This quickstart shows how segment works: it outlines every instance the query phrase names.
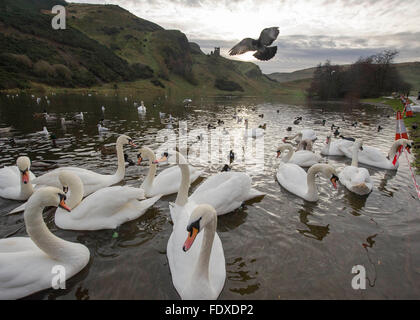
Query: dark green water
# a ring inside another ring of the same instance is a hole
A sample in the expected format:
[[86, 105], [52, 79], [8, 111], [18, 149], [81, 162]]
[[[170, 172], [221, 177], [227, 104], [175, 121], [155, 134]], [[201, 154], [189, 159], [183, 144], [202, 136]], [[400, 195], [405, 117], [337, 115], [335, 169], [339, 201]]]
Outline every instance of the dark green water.
[[[248, 120], [251, 128], [267, 122], [267, 128], [264, 138], [264, 168], [252, 170], [247, 163], [233, 162], [233, 170], [246, 171], [252, 176], [254, 187], [268, 194], [261, 200], [247, 203], [244, 207], [219, 218], [217, 231], [223, 243], [226, 261], [227, 280], [219, 299], [403, 299], [416, 299], [420, 297], [420, 210], [405, 158], [401, 159], [398, 172], [367, 167], [374, 182], [373, 192], [367, 197], [360, 197], [350, 193], [342, 185], [335, 191], [327, 180], [317, 178], [321, 198], [316, 204], [308, 203], [281, 188], [275, 178], [278, 163], [274, 158], [280, 139], [288, 134], [285, 129], [291, 125], [294, 132], [303, 128], [314, 128], [319, 138], [313, 148], [319, 153], [332, 123], [338, 125], [343, 135], [363, 138], [365, 144], [375, 146], [387, 152], [394, 139], [395, 121], [391, 110], [358, 106], [351, 109], [342, 105], [297, 106], [271, 102], [265, 103], [251, 97], [242, 99], [199, 99], [188, 108], [164, 103], [164, 98], [156, 102], [156, 109], [146, 100], [147, 114], [139, 115], [130, 96], [127, 103], [122, 97], [49, 95], [50, 105], [43, 100], [40, 106], [29, 96], [22, 96], [12, 99], [2, 95], [0, 99], [0, 127], [13, 126], [13, 132], [0, 135], [0, 165], [14, 165], [17, 157], [26, 154], [33, 160], [55, 160], [59, 166], [81, 166], [107, 175], [116, 171], [116, 155], [103, 155], [97, 151], [102, 146], [112, 146], [118, 135], [123, 133], [132, 137], [137, 145], [146, 145], [156, 150], [161, 144], [155, 139], [158, 132], [166, 127], [159, 117], [159, 110], [188, 123], [188, 129], [206, 128], [209, 123], [217, 126], [217, 119], [222, 119], [227, 130], [244, 127], [232, 117], [235, 109]], [[33, 295], [29, 299], [179, 299], [172, 283], [166, 253], [166, 245], [172, 230], [168, 202], [175, 200], [176, 194], [161, 199], [139, 219], [123, 224], [115, 230], [81, 232], [60, 230], [54, 223], [54, 213], [50, 211], [43, 214], [47, 225], [57, 236], [86, 245], [91, 253], [90, 263], [83, 271], [68, 281], [66, 290], [46, 290]], [[18, 202], [0, 199], [0, 237], [26, 236], [23, 214], [5, 216]], [[78, 111], [86, 112], [84, 121], [62, 127], [59, 120], [34, 119], [33, 114], [45, 108], [53, 117], [71, 119]], [[351, 268], [356, 265], [365, 265], [369, 281], [366, 290], [353, 291]], [[143, 165], [127, 167], [124, 183], [138, 187], [149, 169]], [[340, 169], [351, 163], [350, 159], [324, 156], [323, 160]], [[40, 135], [30, 135], [41, 130], [44, 125], [58, 137], [58, 146], [53, 146], [50, 139]], [[111, 134], [99, 135], [96, 125], [103, 115]], [[206, 177], [221, 170], [222, 163], [202, 166]], [[13, 146], [8, 142], [11, 137], [30, 140]], [[138, 150], [128, 147], [124, 150], [134, 161]], [[314, 120], [327, 119], [327, 126], [314, 125]], [[295, 116], [302, 116], [303, 120], [298, 126], [292, 123]], [[367, 123], [356, 128], [350, 125], [355, 120]], [[35, 175], [43, 174], [43, 170], [33, 168]], [[375, 130], [379, 124], [385, 129], [379, 133]], [[191, 193], [201, 181], [197, 181], [191, 188]], [[103, 104], [106, 108], [104, 115], [100, 112]], [[178, 124], [174, 123], [173, 127], [177, 133]]]

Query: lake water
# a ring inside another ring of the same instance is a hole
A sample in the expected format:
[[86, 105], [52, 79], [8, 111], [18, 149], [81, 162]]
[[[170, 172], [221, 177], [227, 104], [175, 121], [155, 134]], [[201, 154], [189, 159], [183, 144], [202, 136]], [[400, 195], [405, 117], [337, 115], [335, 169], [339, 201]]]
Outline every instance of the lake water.
[[[267, 122], [263, 143], [264, 167], [253, 168], [251, 164], [239, 160], [232, 163], [232, 170], [249, 172], [255, 188], [266, 193], [265, 197], [247, 203], [241, 208], [219, 218], [217, 231], [223, 244], [226, 261], [227, 279], [219, 299], [419, 299], [420, 292], [420, 211], [407, 163], [404, 156], [400, 159], [400, 169], [395, 172], [359, 165], [368, 168], [374, 182], [373, 192], [365, 198], [351, 193], [341, 184], [336, 191], [327, 179], [317, 178], [320, 200], [316, 203], [309, 203], [283, 189], [276, 180], [276, 171], [279, 163], [275, 156], [282, 137], [292, 134], [303, 128], [313, 128], [319, 137], [313, 148], [319, 154], [332, 123], [339, 126], [342, 135], [363, 138], [365, 144], [377, 147], [387, 153], [394, 140], [395, 124], [393, 112], [388, 108], [331, 104], [304, 106], [260, 101], [252, 97], [238, 99], [228, 98], [199, 98], [188, 108], [158, 100], [155, 108], [146, 100], [147, 113], [140, 116], [132, 103], [141, 99], [117, 97], [70, 95], [49, 95], [50, 105], [43, 100], [39, 106], [30, 96], [23, 95], [13, 99], [0, 95], [0, 127], [13, 126], [14, 130], [7, 134], [0, 134], [0, 165], [14, 165], [18, 155], [27, 155], [33, 160], [55, 160], [59, 166], [78, 166], [111, 175], [116, 169], [116, 155], [103, 155], [98, 151], [101, 146], [113, 146], [118, 134], [128, 134], [138, 146], [146, 145], [155, 150], [161, 145], [155, 138], [166, 126], [159, 117], [159, 110], [187, 123], [189, 129], [206, 129], [209, 123], [217, 127], [217, 119], [223, 119], [226, 130], [244, 127], [232, 117], [236, 109], [241, 117], [247, 117], [251, 128]], [[55, 226], [53, 209], [44, 214], [45, 221], [54, 234], [66, 240], [83, 243], [90, 249], [91, 258], [87, 267], [68, 281], [66, 290], [45, 290], [28, 297], [32, 299], [180, 299], [172, 284], [165, 248], [172, 229], [168, 203], [175, 200], [176, 194], [162, 198], [139, 219], [123, 224], [115, 230], [89, 231], [74, 231], [62, 230]], [[18, 202], [0, 199], [0, 238], [26, 235], [23, 214], [6, 215]], [[128, 166], [123, 184], [139, 186], [147, 173], [148, 165]], [[42, 112], [45, 107], [53, 117], [71, 119], [79, 111], [85, 112], [84, 121], [62, 127], [58, 120], [33, 119], [34, 112]], [[353, 290], [351, 284], [352, 266], [364, 265], [368, 279], [366, 290]], [[204, 178], [193, 184], [190, 193], [207, 177], [221, 170], [224, 159], [220, 162], [200, 166], [205, 172]], [[323, 157], [323, 162], [327, 162], [339, 169], [351, 163], [350, 159], [339, 157]], [[33, 133], [40, 131], [44, 125], [57, 136], [57, 145], [53, 146], [50, 139]], [[103, 115], [110, 134], [98, 135], [96, 124]], [[125, 146], [125, 152], [135, 161], [137, 149]], [[313, 121], [327, 119], [326, 126], [315, 125]], [[293, 119], [301, 115], [303, 119], [299, 125], [293, 125]], [[11, 136], [19, 143], [13, 146], [8, 142]], [[43, 174], [43, 170], [32, 168], [36, 175]], [[354, 120], [360, 123], [356, 129], [350, 125]], [[376, 129], [379, 124], [384, 128], [379, 134]], [[100, 108], [103, 104], [106, 108], [104, 116]], [[178, 124], [174, 121], [173, 127], [178, 133]], [[294, 128], [291, 133], [285, 130], [290, 126]]]

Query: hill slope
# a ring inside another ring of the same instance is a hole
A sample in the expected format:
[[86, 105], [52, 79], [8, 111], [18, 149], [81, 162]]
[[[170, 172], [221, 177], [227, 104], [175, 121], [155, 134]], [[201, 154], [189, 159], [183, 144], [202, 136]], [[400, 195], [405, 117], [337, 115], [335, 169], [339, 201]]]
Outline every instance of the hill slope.
[[[281, 91], [279, 84], [265, 76], [256, 64], [230, 60], [219, 56], [204, 54], [197, 44], [188, 42], [186, 35], [176, 30], [166, 30], [154, 23], [137, 17], [118, 6], [112, 5], [68, 4], [61, 0], [3, 0], [0, 4], [0, 89], [16, 88], [32, 88], [39, 84], [57, 87], [84, 88], [89, 87], [113, 89], [118, 88], [129, 88], [133, 90], [156, 91], [196, 91], [207, 94], [234, 93], [261, 94], [276, 93]], [[49, 10], [56, 4], [66, 5], [67, 25], [66, 30], [52, 30], [51, 25], [52, 16]]]

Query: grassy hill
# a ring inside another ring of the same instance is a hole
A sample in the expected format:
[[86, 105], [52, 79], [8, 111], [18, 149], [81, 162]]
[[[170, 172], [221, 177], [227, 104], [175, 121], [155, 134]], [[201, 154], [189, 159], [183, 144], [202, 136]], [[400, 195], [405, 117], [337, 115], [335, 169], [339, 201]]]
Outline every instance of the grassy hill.
[[[309, 68], [295, 71], [290, 73], [273, 73], [266, 75], [276, 81], [280, 83], [287, 83], [292, 82], [287, 85], [295, 85], [299, 84], [302, 89], [308, 88], [314, 72], [317, 67], [312, 67], [314, 68]], [[410, 62], [406, 63], [400, 63], [394, 64], [404, 80], [412, 85], [413, 94], [420, 90], [420, 62]], [[343, 65], [343, 67], [347, 67], [350, 65]]]
[[[42, 89], [47, 87], [104, 90], [133, 90], [150, 94], [198, 92], [202, 94], [243, 94], [260, 95], [289, 93], [288, 89], [282, 89], [280, 85], [263, 74], [256, 64], [231, 60], [218, 56], [204, 54], [197, 44], [189, 42], [185, 34], [177, 30], [166, 30], [157, 24], [137, 17], [116, 5], [69, 4], [60, 0], [1, 0], [0, 5], [0, 89]], [[67, 21], [67, 30], [52, 30], [51, 25], [52, 15], [49, 10], [56, 4], [66, 5]]]

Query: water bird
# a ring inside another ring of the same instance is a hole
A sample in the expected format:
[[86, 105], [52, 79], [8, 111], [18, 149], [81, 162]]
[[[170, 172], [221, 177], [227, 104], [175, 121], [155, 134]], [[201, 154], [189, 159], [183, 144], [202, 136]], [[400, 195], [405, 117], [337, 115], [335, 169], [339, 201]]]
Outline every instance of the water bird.
[[358, 122], [356, 121], [352, 123], [352, 126], [355, 127], [357, 126]]
[[297, 125], [298, 124], [299, 124], [302, 119], [302, 117], [298, 117], [294, 120], [293, 124]]
[[336, 136], [340, 135], [340, 132], [338, 131], [339, 127], [336, 127], [335, 131], [334, 132], [334, 136]]
[[265, 130], [266, 129], [266, 125], [268, 124], [264, 123], [263, 125], [259, 125], [259, 129], [260, 128]]
[[277, 158], [279, 158], [282, 153], [286, 150], [289, 152], [283, 157], [282, 162], [287, 163], [292, 163], [302, 167], [309, 167], [315, 164], [320, 162], [322, 158], [318, 155], [313, 152], [308, 150], [304, 150], [294, 151], [291, 145], [282, 144], [278, 147], [277, 152]]
[[377, 131], [379, 132], [384, 128], [382, 127], [379, 125], [378, 124]]
[[183, 100], [183, 104], [186, 105], [190, 104], [191, 102], [192, 104], [192, 100], [193, 99], [187, 98]]
[[209, 130], [212, 129], [216, 129], [216, 127], [209, 123], [207, 127]]
[[0, 299], [16, 299], [24, 297], [45, 289], [52, 288], [51, 273], [59, 264], [65, 271], [63, 281], [67, 280], [79, 272], [88, 264], [90, 257], [89, 249], [82, 244], [67, 241], [52, 234], [43, 220], [42, 214], [45, 207], [60, 207], [71, 212], [65, 201], [67, 196], [58, 188], [46, 187], [38, 190], [29, 198], [24, 215], [24, 220], [28, 237], [12, 237], [0, 240], [0, 273], [7, 282], [0, 282]]
[[279, 27], [264, 28], [261, 33], [259, 39], [255, 40], [251, 38], [246, 38], [241, 41], [228, 51], [230, 55], [239, 55], [249, 51], [256, 51], [253, 56], [259, 60], [267, 61], [274, 57], [277, 51], [277, 46], [269, 46], [277, 39], [279, 32]]
[[224, 121], [223, 121], [219, 119], [217, 121], [218, 125], [220, 125], [224, 124]]
[[222, 169], [221, 172], [227, 172], [231, 171], [231, 167], [227, 164], [225, 164]]
[[31, 161], [27, 156], [19, 156], [16, 161], [16, 166], [7, 166], [0, 169], [0, 197], [13, 200], [26, 200], [32, 195], [33, 191], [33, 187], [31, 181], [35, 179], [35, 175], [30, 171]]
[[264, 114], [261, 114], [257, 116], [261, 117], [259, 118], [264, 118]]
[[76, 113], [75, 118], [80, 120], [84, 120], [84, 116], [83, 112], [81, 112], [77, 114]]
[[110, 131], [109, 130], [109, 129], [105, 127], [103, 127], [100, 123], [96, 126], [98, 127], [98, 131], [99, 133], [104, 132]]
[[233, 162], [235, 158], [235, 154], [234, 154], [233, 150], [230, 150], [229, 155], [229, 159], [231, 164]]
[[101, 108], [102, 112], [105, 112], [105, 107], [103, 105]]
[[288, 132], [292, 131], [292, 127], [288, 127], [287, 126], [286, 131], [290, 131]]
[[351, 137], [346, 137], [342, 135], [338, 136], [342, 139], [349, 141], [353, 141], [352, 142], [356, 141], [356, 139]]

